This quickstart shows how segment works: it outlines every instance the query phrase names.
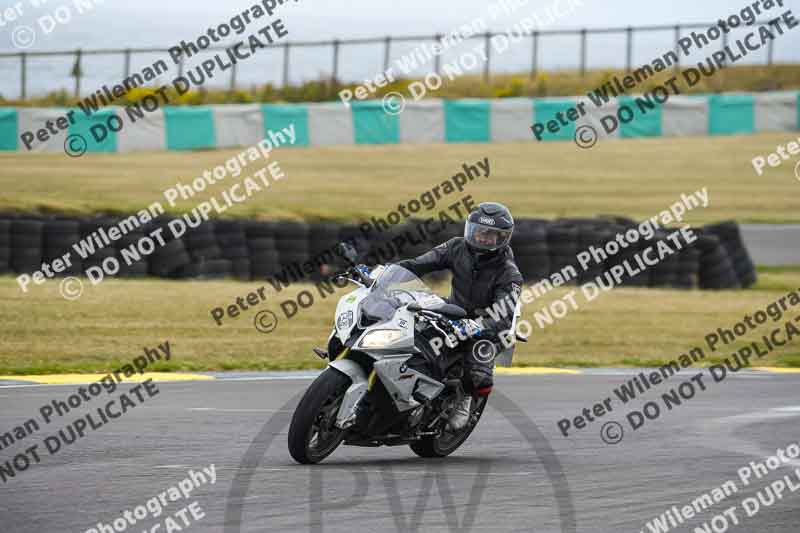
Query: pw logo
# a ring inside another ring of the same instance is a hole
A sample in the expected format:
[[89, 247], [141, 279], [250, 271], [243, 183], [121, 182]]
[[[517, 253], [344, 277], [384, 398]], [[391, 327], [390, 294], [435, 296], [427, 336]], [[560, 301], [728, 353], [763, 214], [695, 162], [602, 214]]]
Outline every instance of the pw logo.
[[480, 217], [479, 222], [483, 224], [490, 225], [495, 225], [495, 223], [494, 219], [487, 217]]

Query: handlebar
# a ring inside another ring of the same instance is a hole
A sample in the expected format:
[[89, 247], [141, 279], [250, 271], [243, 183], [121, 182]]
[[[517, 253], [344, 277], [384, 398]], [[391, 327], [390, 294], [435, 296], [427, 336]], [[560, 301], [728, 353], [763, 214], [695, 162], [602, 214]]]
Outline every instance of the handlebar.
[[[416, 316], [429, 323], [431, 327], [443, 335], [444, 341], [449, 347], [454, 348], [456, 345], [451, 345], [450, 340], [455, 332], [455, 328], [449, 319], [438, 313], [431, 311], [419, 309], [421, 310], [416, 311]], [[410, 304], [408, 308], [413, 311]]]
[[452, 324], [450, 319], [441, 314], [434, 311], [422, 309], [417, 303], [413, 303], [406, 306], [410, 311], [415, 312], [417, 316], [420, 316], [434, 322], [438, 325], [443, 326], [450, 332], [455, 332], [455, 328]]
[[374, 280], [367, 275], [358, 268], [358, 265], [347, 269], [343, 272], [334, 275], [334, 278], [344, 278], [351, 279], [351, 277], [355, 277], [362, 284], [367, 287], [369, 287], [373, 284]]

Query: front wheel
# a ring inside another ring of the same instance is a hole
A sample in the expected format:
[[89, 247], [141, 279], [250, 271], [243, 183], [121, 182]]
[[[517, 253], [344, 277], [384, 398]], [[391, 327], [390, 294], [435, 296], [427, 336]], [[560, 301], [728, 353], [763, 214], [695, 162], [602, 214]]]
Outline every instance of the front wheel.
[[337, 415], [350, 381], [348, 377], [333, 369], [328, 368], [313, 381], [300, 401], [293, 415], [288, 434], [288, 445], [291, 456], [300, 464], [315, 464], [323, 460], [337, 448], [343, 439], [345, 432], [335, 425]]
[[410, 447], [418, 456], [426, 458], [440, 458], [445, 457], [454, 452], [465, 442], [472, 432], [480, 419], [485, 408], [488, 396], [480, 396], [474, 404], [470, 420], [466, 426], [459, 431], [451, 432], [446, 426], [438, 436], [428, 436], [410, 444]]

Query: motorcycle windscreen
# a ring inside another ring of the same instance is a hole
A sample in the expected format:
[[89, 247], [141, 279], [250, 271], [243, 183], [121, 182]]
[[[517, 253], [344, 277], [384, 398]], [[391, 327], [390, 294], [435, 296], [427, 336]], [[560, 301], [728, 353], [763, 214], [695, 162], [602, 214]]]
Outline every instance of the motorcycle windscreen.
[[428, 286], [412, 272], [398, 265], [390, 265], [381, 274], [372, 287], [369, 294], [361, 303], [361, 314], [365, 316], [372, 321], [379, 323], [391, 320], [397, 310], [406, 305], [413, 302], [421, 303], [424, 299], [434, 297], [438, 299]]

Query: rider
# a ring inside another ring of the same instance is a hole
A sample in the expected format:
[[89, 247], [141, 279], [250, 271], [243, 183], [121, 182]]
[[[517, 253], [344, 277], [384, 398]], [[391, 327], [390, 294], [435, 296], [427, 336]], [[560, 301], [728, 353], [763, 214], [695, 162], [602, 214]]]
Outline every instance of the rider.
[[[493, 385], [494, 359], [487, 360], [485, 346], [477, 354], [472, 352], [481, 338], [492, 342], [493, 350], [488, 353], [500, 353], [499, 335], [511, 329], [523, 279], [515, 262], [509, 244], [515, 223], [509, 210], [500, 203], [485, 202], [478, 205], [467, 217], [463, 238], [457, 237], [443, 243], [417, 258], [397, 262], [403, 267], [420, 276], [439, 270], [450, 270], [453, 276], [449, 301], [465, 309], [471, 318], [453, 322], [467, 342], [460, 342], [456, 348], [463, 356], [469, 378], [466, 382], [467, 390], [464, 400], [457, 405], [449, 421], [449, 426], [455, 430], [462, 429], [469, 420], [473, 399], [490, 393]], [[490, 317], [486, 308], [495, 310]]]

